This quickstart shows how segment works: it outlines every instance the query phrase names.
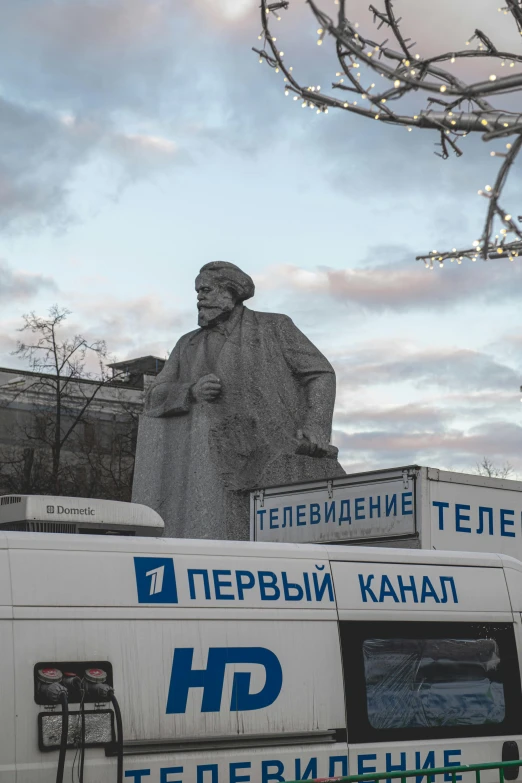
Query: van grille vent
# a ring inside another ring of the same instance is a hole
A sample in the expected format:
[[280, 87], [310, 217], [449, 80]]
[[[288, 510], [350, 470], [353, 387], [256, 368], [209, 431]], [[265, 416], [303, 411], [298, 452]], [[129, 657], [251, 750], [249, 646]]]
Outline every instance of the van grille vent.
[[16, 503], [20, 503], [23, 499], [19, 496], [2, 496], [0, 499], [0, 505], [2, 506]]
[[31, 532], [54, 533], [72, 533], [72, 534], [76, 533], [76, 527], [74, 523], [47, 522], [33, 521], [22, 521], [20, 522], [15, 522], [0, 524], [0, 529], [3, 530], [15, 532]]

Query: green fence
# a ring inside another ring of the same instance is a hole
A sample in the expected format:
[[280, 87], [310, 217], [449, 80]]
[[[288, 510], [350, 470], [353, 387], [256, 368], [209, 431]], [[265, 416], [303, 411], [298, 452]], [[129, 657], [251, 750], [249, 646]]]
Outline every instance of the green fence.
[[[363, 783], [371, 781], [378, 781], [400, 779], [401, 783], [408, 783], [408, 778], [426, 778], [427, 783], [432, 783], [436, 775], [447, 774], [451, 776], [452, 783], [457, 783], [456, 776], [462, 773], [475, 773], [475, 783], [481, 783], [481, 771], [498, 770], [499, 776], [499, 783], [505, 783], [505, 770], [515, 767], [522, 766], [522, 760], [455, 766], [413, 770], [407, 770], [394, 772], [372, 773], [342, 777], [320, 778], [320, 782], [335, 781], [339, 783]], [[287, 783], [302, 783], [302, 781], [290, 781]], [[514, 779], [514, 776], [508, 776], [507, 780]], [[308, 783], [315, 783], [311, 779]]]

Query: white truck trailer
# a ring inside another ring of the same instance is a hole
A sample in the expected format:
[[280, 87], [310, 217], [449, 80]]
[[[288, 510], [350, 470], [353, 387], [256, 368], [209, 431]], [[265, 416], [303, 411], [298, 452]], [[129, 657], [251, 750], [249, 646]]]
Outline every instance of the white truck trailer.
[[395, 546], [428, 549], [505, 553], [522, 560], [522, 482], [447, 471], [414, 465], [391, 469], [350, 475], [328, 481], [320, 481], [267, 488], [251, 494], [251, 539], [260, 542], [299, 543], [338, 543], [364, 545]]

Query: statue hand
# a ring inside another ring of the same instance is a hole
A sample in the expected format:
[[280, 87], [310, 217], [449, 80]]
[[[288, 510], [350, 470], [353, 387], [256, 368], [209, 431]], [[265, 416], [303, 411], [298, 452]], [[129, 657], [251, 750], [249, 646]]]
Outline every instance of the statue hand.
[[324, 457], [328, 452], [329, 441], [324, 437], [320, 431], [312, 428], [306, 427], [297, 431], [297, 436], [298, 440], [306, 439], [309, 443], [309, 455], [316, 457]]
[[212, 374], [208, 374], [199, 379], [191, 388], [191, 393], [195, 400], [199, 402], [204, 401], [211, 401], [218, 397], [221, 392], [222, 388], [220, 379], [216, 376]]

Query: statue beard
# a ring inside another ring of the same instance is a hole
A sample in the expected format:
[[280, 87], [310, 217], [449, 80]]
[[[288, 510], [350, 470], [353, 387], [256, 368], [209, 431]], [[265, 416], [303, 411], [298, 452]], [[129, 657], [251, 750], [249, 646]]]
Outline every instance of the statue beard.
[[234, 309], [234, 305], [232, 303], [228, 306], [222, 307], [203, 306], [198, 306], [198, 325], [202, 328], [208, 328], [224, 321], [228, 320], [233, 309]]

